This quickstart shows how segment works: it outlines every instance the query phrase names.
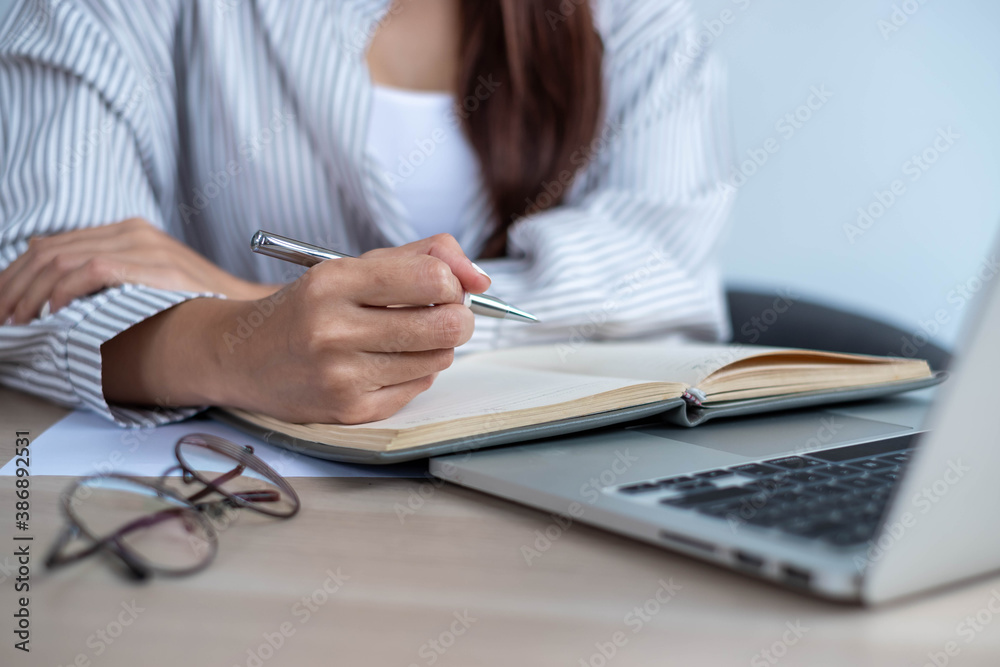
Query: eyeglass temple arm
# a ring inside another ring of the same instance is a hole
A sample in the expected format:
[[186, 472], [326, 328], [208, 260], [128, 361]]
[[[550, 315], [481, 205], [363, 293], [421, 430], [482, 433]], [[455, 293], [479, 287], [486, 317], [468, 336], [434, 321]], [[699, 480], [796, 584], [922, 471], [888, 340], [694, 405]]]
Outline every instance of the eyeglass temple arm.
[[[246, 467], [241, 463], [233, 469], [206, 483], [205, 488], [188, 497], [189, 502], [195, 503], [205, 496], [214, 492], [224, 496], [233, 496], [245, 500], [259, 502], [277, 502], [280, 498], [280, 493], [269, 490], [264, 490], [230, 493], [222, 491], [219, 487], [223, 484], [242, 475]], [[177, 466], [186, 472], [182, 466]]]
[[[193, 503], [214, 492], [224, 495], [219, 487], [223, 484], [242, 475], [245, 467], [241, 462], [233, 469], [208, 482], [205, 487], [187, 498], [188, 501]], [[191, 474], [183, 465], [170, 469], [164, 474], [164, 478], [171, 471], [179, 467], [185, 476]]]
[[120, 537], [126, 533], [140, 527], [134, 522], [122, 528], [106, 538], [96, 541], [89, 546], [71, 555], [65, 555], [61, 553], [73, 538], [79, 535], [80, 531], [79, 527], [74, 524], [67, 526], [60, 534], [47, 556], [45, 562], [46, 567], [53, 568], [74, 563], [87, 558], [102, 549], [106, 549], [117, 555], [135, 579], [145, 579], [149, 577], [150, 572], [142, 563], [132, 556], [128, 549], [121, 543]]

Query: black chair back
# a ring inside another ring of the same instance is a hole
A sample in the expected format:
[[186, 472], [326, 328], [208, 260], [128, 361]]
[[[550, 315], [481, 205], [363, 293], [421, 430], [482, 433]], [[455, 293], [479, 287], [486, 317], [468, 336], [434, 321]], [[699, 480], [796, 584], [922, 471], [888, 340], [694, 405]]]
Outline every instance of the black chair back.
[[793, 299], [779, 295], [733, 289], [727, 292], [734, 342], [780, 347], [808, 348], [827, 351], [873, 355], [922, 358], [926, 360], [934, 370], [945, 370], [953, 357], [948, 351], [933, 343], [922, 332], [906, 331], [872, 318], [801, 299]]

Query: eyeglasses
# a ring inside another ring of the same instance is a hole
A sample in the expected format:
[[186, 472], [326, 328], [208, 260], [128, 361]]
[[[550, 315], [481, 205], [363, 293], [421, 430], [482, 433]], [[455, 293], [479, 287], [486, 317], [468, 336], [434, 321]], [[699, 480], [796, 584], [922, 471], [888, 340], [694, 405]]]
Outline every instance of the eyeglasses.
[[[68, 523], [46, 558], [46, 567], [53, 568], [77, 562], [100, 551], [116, 557], [135, 579], [146, 579], [154, 575], [181, 576], [199, 572], [211, 563], [218, 550], [216, 526], [212, 524], [225, 514], [242, 508], [279, 519], [291, 519], [300, 509], [299, 498], [289, 483], [255, 454], [251, 446], [240, 446], [211, 434], [193, 433], [178, 439], [174, 451], [178, 463], [165, 471], [157, 482], [117, 473], [88, 476], [75, 481], [61, 494], [62, 508]], [[72, 552], [68, 546], [79, 538], [88, 544]], [[205, 469], [228, 470], [222, 473], [205, 473]], [[193, 485], [200, 487], [188, 496]], [[170, 477], [179, 470], [180, 476]]]

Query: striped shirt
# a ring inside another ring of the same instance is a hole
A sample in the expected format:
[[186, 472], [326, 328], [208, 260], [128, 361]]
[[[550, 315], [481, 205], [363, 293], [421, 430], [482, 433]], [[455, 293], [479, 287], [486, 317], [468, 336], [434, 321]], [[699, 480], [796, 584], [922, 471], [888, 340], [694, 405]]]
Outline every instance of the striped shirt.
[[[0, 269], [24, 252], [29, 238], [141, 217], [167, 231], [234, 275], [261, 282], [288, 282], [300, 275], [294, 266], [248, 253], [248, 238], [259, 227], [352, 254], [416, 240], [383, 171], [365, 148], [372, 87], [364, 56], [371, 35], [394, 16], [389, 0], [17, 0], [0, 29]], [[477, 318], [475, 334], [459, 353], [530, 343], [576, 344], [583, 339], [621, 339], [670, 333], [715, 340], [728, 334], [716, 250], [732, 201], [726, 183], [731, 163], [722, 71], [699, 40], [687, 0], [592, 0], [605, 49], [606, 111], [599, 137], [577, 151], [581, 162], [590, 160], [572, 183], [549, 182], [539, 199], [568, 190], [564, 205], [525, 217], [510, 227], [508, 257], [479, 262], [494, 280], [489, 292], [540, 316], [542, 325]], [[101, 386], [101, 345], [123, 330], [171, 306], [202, 295], [132, 284], [103, 290], [23, 326], [0, 326], [0, 382], [65, 405], [90, 409], [124, 426], [151, 426], [192, 415], [198, 408], [134, 408], [106, 403]], [[474, 258], [489, 235], [489, 204], [482, 182], [459, 223], [458, 242]], [[479, 99], [456, 100], [456, 113], [474, 113]]]

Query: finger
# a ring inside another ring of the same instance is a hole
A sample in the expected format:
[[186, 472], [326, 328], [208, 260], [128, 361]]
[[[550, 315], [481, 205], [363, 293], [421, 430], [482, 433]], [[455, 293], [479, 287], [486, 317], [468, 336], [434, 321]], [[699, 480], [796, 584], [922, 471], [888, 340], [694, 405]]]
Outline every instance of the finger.
[[76, 236], [77, 240], [72, 243], [66, 243], [64, 238], [68, 233], [31, 240], [27, 251], [20, 256], [0, 274], [0, 318], [5, 318], [12, 313], [15, 305], [22, 300], [29, 289], [44, 273], [54, 266], [63, 265], [74, 269], [80, 263], [72, 259], [64, 258], [64, 254], [85, 257], [121, 251], [124, 247], [121, 240], [95, 238], [91, 236]]
[[33, 285], [15, 311], [14, 321], [26, 322], [35, 316], [47, 300], [50, 305], [50, 312], [54, 313], [78, 298], [92, 294], [106, 288], [132, 283], [151, 284], [164, 273], [169, 273], [172, 269], [131, 263], [123, 257], [103, 256], [82, 257], [78, 256], [61, 255], [54, 261], [60, 266], [48, 272]]
[[50, 313], [57, 310], [56, 304], [51, 303], [53, 290], [59, 282], [65, 280], [66, 276], [90, 259], [87, 255], [67, 254], [62, 254], [57, 256], [27, 283], [27, 287], [12, 306], [12, 318], [15, 323], [27, 323], [37, 317], [45, 301], [50, 301]]
[[423, 377], [406, 382], [381, 388], [368, 394], [362, 404], [344, 412], [341, 416], [340, 421], [345, 424], [357, 424], [380, 420], [390, 417], [411, 401], [416, 396], [430, 388], [437, 374]]
[[[33, 258], [38, 258], [43, 264], [51, 260], [53, 256], [67, 249], [72, 249], [77, 252], [99, 251], [104, 252], [115, 252], [123, 250], [132, 245], [128, 237], [134, 237], [141, 233], [158, 232], [157, 228], [146, 220], [139, 218], [133, 218], [124, 221], [65, 231], [45, 236], [33, 236], [28, 239], [28, 248], [11, 266], [18, 262], [29, 261]], [[0, 277], [0, 287], [4, 282]]]
[[133, 218], [117, 222], [69, 230], [46, 236], [32, 237], [29, 241], [29, 247], [39, 244], [46, 245], [51, 248], [57, 248], [69, 246], [84, 242], [95, 241], [109, 241], [122, 238], [128, 234], [146, 229], [158, 229], [153, 225], [142, 218]]
[[37, 256], [43, 259], [50, 259], [55, 255], [68, 250], [79, 252], [94, 250], [103, 251], [120, 251], [130, 246], [128, 235], [139, 230], [141, 220], [135, 219], [121, 222], [74, 229], [45, 236], [35, 236], [28, 239], [28, 251], [21, 256]]
[[[30, 321], [47, 298], [55, 281], [87, 260], [88, 254], [61, 254], [41, 256], [36, 254], [28, 256], [23, 255], [7, 269], [12, 273], [0, 287], [0, 319], [5, 319], [9, 316], [14, 317], [16, 308], [18, 315], [14, 318], [20, 322]], [[25, 300], [29, 294], [34, 294], [34, 311]]]
[[70, 303], [73, 299], [91, 294], [106, 288], [119, 286], [128, 283], [157, 286], [169, 285], [168, 289], [198, 291], [198, 286], [186, 273], [170, 266], [155, 266], [130, 262], [124, 257], [97, 256], [90, 259], [59, 281], [52, 291], [51, 304], [52, 313]]
[[465, 343], [470, 339], [474, 330], [475, 319], [470, 309], [458, 304], [443, 304], [438, 306], [391, 309], [387, 308], [371, 308], [363, 310], [363, 317], [359, 331], [365, 332], [363, 340], [359, 341], [365, 352], [416, 352], [430, 350], [452, 349]]
[[56, 312], [76, 299], [93, 294], [103, 289], [119, 286], [128, 283], [151, 284], [164, 272], [170, 272], [170, 268], [152, 267], [132, 263], [120, 258], [101, 256], [90, 258], [74, 270], [66, 274], [53, 288], [49, 299], [51, 312]]
[[53, 313], [66, 306], [74, 300], [97, 292], [106, 288], [119, 286], [132, 281], [130, 277], [130, 266], [125, 262], [107, 257], [92, 257], [72, 271], [64, 276], [54, 285], [50, 299], [50, 308]]
[[322, 263], [309, 271], [316, 271], [318, 279], [328, 285], [330, 292], [346, 293], [347, 297], [356, 304], [368, 306], [415, 305], [425, 306], [434, 303], [463, 303], [464, 289], [447, 264], [440, 260], [423, 254], [360, 259], [340, 259]]
[[440, 259], [450, 266], [454, 274], [460, 281], [466, 291], [477, 294], [487, 291], [492, 281], [485, 272], [467, 257], [458, 242], [449, 234], [439, 234], [424, 240], [428, 243], [427, 254]]
[[473, 293], [482, 293], [490, 286], [491, 281], [488, 275], [467, 257], [455, 238], [449, 234], [438, 234], [397, 248], [387, 249], [381, 249], [372, 253], [406, 255], [426, 254], [441, 260], [447, 264], [463, 286], [464, 290]]
[[364, 377], [369, 378], [375, 389], [399, 384], [437, 373], [450, 367], [454, 360], [454, 349], [437, 349], [417, 352], [367, 353], [362, 359]]
[[5, 268], [0, 274], [0, 319], [6, 319], [12, 312], [14, 307], [20, 300], [34, 276], [41, 270], [42, 266], [33, 260], [30, 250], [18, 257]]

